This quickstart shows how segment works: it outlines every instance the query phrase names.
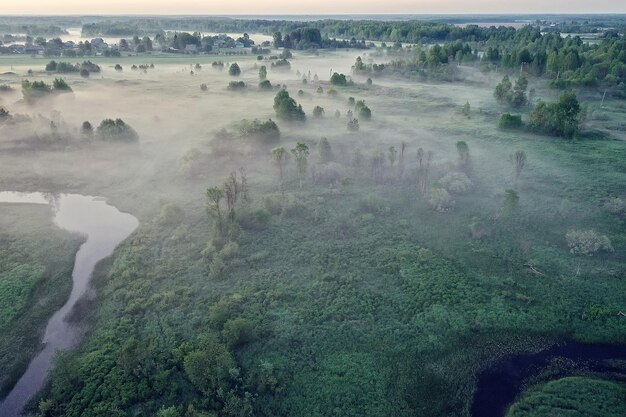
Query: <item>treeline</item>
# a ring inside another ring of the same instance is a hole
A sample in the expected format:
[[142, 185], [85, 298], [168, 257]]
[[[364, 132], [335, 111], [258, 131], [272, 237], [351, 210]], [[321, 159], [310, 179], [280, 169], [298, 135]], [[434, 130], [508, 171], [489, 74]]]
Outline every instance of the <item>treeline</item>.
[[202, 18], [176, 19], [170, 18], [133, 19], [125, 21], [107, 21], [85, 24], [82, 28], [83, 36], [127, 36], [147, 34], [166, 29], [181, 30], [188, 30], [192, 28], [199, 31], [220, 32], [253, 32], [271, 34], [278, 32], [289, 33], [307, 28], [319, 30], [323, 35], [332, 38], [386, 41], [396, 42], [423, 43], [433, 41], [452, 41], [456, 40], [479, 41], [488, 39], [491, 33], [502, 28], [482, 28], [473, 24], [463, 28], [449, 24], [411, 20], [390, 22], [369, 20], [322, 20], [310, 22], [304, 22], [279, 20], [241, 19], [218, 18], [220, 19]]
[[23, 34], [31, 36], [51, 36], [66, 35], [69, 33], [60, 27], [55, 25], [33, 24], [22, 24], [0, 23], [0, 33]]
[[553, 87], [564, 88], [570, 85], [595, 86], [603, 85], [617, 86], [626, 93], [626, 39], [614, 32], [608, 32], [595, 44], [585, 43], [579, 36], [563, 38], [559, 33], [542, 33], [538, 28], [529, 26], [518, 30], [507, 30], [488, 39], [483, 45], [485, 62], [501, 67], [524, 71], [535, 76], [547, 76], [553, 80]]

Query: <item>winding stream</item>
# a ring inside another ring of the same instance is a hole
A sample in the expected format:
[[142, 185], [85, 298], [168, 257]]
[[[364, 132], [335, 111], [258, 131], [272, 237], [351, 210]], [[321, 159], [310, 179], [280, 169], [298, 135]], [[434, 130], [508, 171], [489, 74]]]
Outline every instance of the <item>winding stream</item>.
[[115, 248], [135, 230], [139, 223], [135, 217], [107, 204], [105, 200], [100, 198], [75, 194], [61, 194], [57, 195], [38, 193], [0, 192], [0, 203], [33, 204], [45, 204], [50, 206], [54, 212], [54, 223], [60, 228], [87, 236], [86, 240], [80, 247], [76, 254], [72, 276], [73, 284], [70, 296], [62, 308], [55, 312], [48, 322], [42, 342], [44, 347], [32, 360], [27, 369], [8, 395], [0, 405], [0, 417], [18, 417], [30, 398], [43, 387], [55, 353], [59, 350], [75, 347], [83, 337], [85, 329], [68, 321], [66, 317], [89, 288], [89, 283], [96, 265], [100, 261], [112, 255]]
[[524, 390], [526, 382], [531, 378], [539, 375], [543, 370], [547, 369], [552, 361], [559, 359], [567, 361], [576, 366], [566, 369], [562, 369], [551, 375], [550, 380], [557, 379], [576, 374], [583, 370], [588, 372], [599, 373], [624, 372], [624, 367], [618, 367], [610, 361], [621, 360], [626, 360], [626, 346], [601, 344], [588, 344], [569, 341], [532, 354], [524, 354], [503, 358], [484, 370], [478, 377], [478, 387], [474, 397], [471, 413], [472, 417], [503, 417], [510, 406]]

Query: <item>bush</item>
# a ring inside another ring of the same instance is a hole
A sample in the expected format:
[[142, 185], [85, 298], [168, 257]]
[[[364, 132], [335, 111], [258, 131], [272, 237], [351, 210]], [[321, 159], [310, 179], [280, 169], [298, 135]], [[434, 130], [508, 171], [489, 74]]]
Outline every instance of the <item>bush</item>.
[[331, 77], [329, 82], [333, 85], [340, 86], [346, 86], [348, 83], [346, 76], [344, 74], [340, 74], [336, 72], [334, 72]]
[[613, 252], [614, 250], [608, 237], [600, 234], [593, 230], [572, 230], [566, 234], [566, 240], [572, 254], [590, 256], [599, 252]]
[[511, 130], [522, 128], [523, 124], [521, 115], [512, 115], [509, 113], [503, 113], [500, 118], [498, 126], [500, 129]]
[[252, 342], [256, 339], [256, 333], [254, 324], [250, 320], [243, 318], [237, 318], [226, 321], [226, 322], [222, 331], [222, 335], [226, 343], [231, 349], [241, 345]]
[[365, 103], [363, 100], [360, 100], [356, 102], [355, 107], [355, 111], [360, 119], [363, 119], [367, 120], [371, 119], [371, 114], [372, 114], [370, 109]]
[[247, 87], [246, 86], [245, 82], [241, 81], [231, 81], [228, 86], [227, 89], [233, 91], [240, 91], [245, 89]]
[[159, 223], [163, 225], [170, 226], [176, 225], [180, 223], [184, 218], [185, 214], [183, 210], [179, 205], [173, 203], [164, 204], [161, 208], [159, 218]]
[[241, 74], [241, 70], [238, 64], [237, 63], [233, 63], [229, 68], [229, 75], [232, 76], [238, 76]]
[[428, 201], [430, 208], [438, 212], [446, 212], [450, 210], [454, 207], [455, 203], [450, 195], [444, 188], [438, 187], [432, 187], [429, 194]]
[[472, 186], [472, 182], [466, 174], [457, 172], [452, 172], [447, 174], [437, 182], [449, 192], [455, 194], [462, 194], [466, 193], [470, 190]]
[[619, 198], [609, 198], [605, 203], [604, 207], [612, 214], [617, 215], [621, 217], [626, 217], [626, 203], [623, 199]]
[[274, 109], [278, 118], [283, 120], [292, 121], [306, 121], [306, 116], [303, 110], [302, 111], [302, 106], [297, 104], [294, 99], [290, 97], [289, 93], [284, 89], [278, 92], [274, 100]]
[[131, 142], [138, 140], [138, 135], [134, 130], [121, 119], [115, 119], [117, 120], [109, 119], [103, 120], [97, 129], [97, 136], [102, 140], [124, 141]]
[[269, 80], [264, 80], [259, 83], [259, 89], [264, 90], [271, 90], [274, 88]]
[[276, 123], [270, 119], [264, 122], [262, 122], [256, 119], [254, 121], [250, 122], [244, 119], [239, 125], [239, 133], [242, 138], [251, 138], [258, 139], [265, 143], [271, 143], [278, 142], [280, 139], [281, 133]]

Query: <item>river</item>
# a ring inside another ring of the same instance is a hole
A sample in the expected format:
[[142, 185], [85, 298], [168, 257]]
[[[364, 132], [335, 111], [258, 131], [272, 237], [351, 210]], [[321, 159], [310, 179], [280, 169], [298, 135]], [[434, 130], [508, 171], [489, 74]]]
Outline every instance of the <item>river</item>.
[[94, 269], [98, 262], [112, 255], [115, 248], [135, 230], [139, 223], [133, 215], [121, 212], [101, 198], [74, 194], [52, 194], [38, 193], [0, 192], [0, 203], [27, 204], [48, 204], [54, 212], [54, 223], [59, 227], [68, 231], [84, 235], [86, 239], [76, 254], [72, 277], [73, 285], [69, 300], [49, 319], [42, 342], [43, 349], [33, 358], [25, 372], [4, 400], [0, 405], [0, 417], [18, 417], [27, 402], [43, 387], [57, 351], [75, 347], [82, 339], [85, 329], [66, 319], [76, 304], [85, 294], [89, 288]]

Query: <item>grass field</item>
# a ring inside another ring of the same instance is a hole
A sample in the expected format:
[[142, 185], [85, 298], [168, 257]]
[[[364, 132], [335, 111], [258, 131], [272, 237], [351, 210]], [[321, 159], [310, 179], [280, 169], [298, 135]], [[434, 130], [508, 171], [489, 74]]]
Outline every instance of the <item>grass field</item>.
[[1, 210], [0, 223], [0, 310], [0, 391], [6, 393], [22, 372], [39, 347], [39, 340], [42, 336], [49, 316], [62, 305], [69, 294], [72, 282], [71, 277], [74, 255], [80, 243], [80, 238], [61, 231], [52, 224], [52, 212], [48, 206], [12, 205], [0, 203]]
[[[281, 196], [269, 147], [233, 139], [227, 152], [216, 152], [213, 131], [233, 126], [243, 118], [273, 119], [273, 93], [256, 91], [257, 71], [254, 58], [240, 60], [249, 91], [236, 93], [225, 90], [231, 77], [207, 66], [191, 77], [188, 64], [213, 62], [214, 57], [154, 57], [155, 69], [143, 75], [126, 69], [129, 65], [152, 62], [147, 57], [119, 59], [125, 70], [120, 74], [107, 67], [118, 61], [104, 59], [102, 77], [68, 78], [75, 94], [32, 108], [19, 101], [19, 90], [4, 101], [14, 113], [58, 110], [69, 127], [115, 115], [129, 122], [141, 135], [138, 146], [72, 143], [62, 150], [0, 154], [2, 166], [11, 166], [0, 176], [0, 184], [10, 188], [55, 189], [102, 196], [140, 219], [140, 229], [118, 249], [112, 265], [97, 279], [98, 299], [92, 307], [93, 330], [78, 351], [62, 356], [42, 398], [51, 415], [78, 416], [224, 415], [288, 416], [468, 416], [477, 372], [489, 361], [503, 355], [537, 350], [565, 337], [592, 342], [626, 343], [623, 327], [626, 245], [624, 218], [605, 209], [608, 198], [626, 197], [626, 150], [619, 124], [624, 113], [623, 102], [609, 100], [601, 110], [596, 92], [579, 92], [584, 102], [597, 108], [588, 120], [587, 135], [573, 141], [496, 129], [501, 108], [491, 94], [499, 79], [473, 71], [471, 82], [430, 84], [386, 79], [336, 89], [337, 95], [328, 95], [328, 70], [348, 73], [358, 50], [294, 57], [290, 74], [270, 71], [272, 84], [284, 84], [309, 115], [306, 125], [278, 122], [282, 133], [279, 144], [289, 150], [299, 141], [310, 145], [309, 172], [300, 189], [293, 161], [288, 165], [285, 200]], [[253, 200], [238, 213], [243, 231], [236, 227], [223, 248], [206, 213], [205, 188], [222, 184], [225, 175], [245, 166]], [[427, 199], [418, 193], [417, 148], [434, 151], [432, 183], [449, 173], [466, 169], [472, 184], [465, 192], [453, 194], [454, 208], [442, 213], [430, 209]], [[221, 393], [210, 393], [190, 375], [189, 362], [214, 338], [228, 350], [233, 360]], [[583, 256], [571, 254], [564, 236], [572, 229], [593, 229], [610, 239], [614, 252]], [[366, 100], [374, 115], [356, 134], [346, 131], [348, 96]], [[194, 147], [205, 157], [198, 177], [186, 178], [178, 169], [179, 157]], [[518, 149], [525, 151], [528, 160], [518, 183], [514, 181], [509, 155]], [[403, 171], [388, 162], [388, 147], [399, 147], [407, 142]], [[0, 73], [12, 65], [23, 72], [45, 61], [22, 59], [0, 61]], [[383, 179], [372, 178], [369, 159], [377, 150], [384, 153]], [[471, 166], [460, 168], [455, 143], [464, 140], [470, 148]], [[335, 155], [330, 163], [321, 162], [317, 141], [326, 136]], [[294, 71], [318, 73], [324, 93], [318, 94], [317, 83], [301, 84]], [[505, 204], [505, 189], [516, 188], [520, 202], [510, 213]], [[557, 96], [538, 79], [530, 80], [541, 98], [552, 100]], [[364, 167], [355, 168], [351, 163], [357, 148], [365, 157]], [[315, 120], [310, 112], [316, 104], [325, 108], [325, 118]], [[171, 219], [163, 214], [174, 204], [183, 213]], [[469, 119], [460, 112], [467, 100], [472, 108]], [[201, 92], [199, 83], [208, 83], [208, 92]], [[483, 237], [471, 238], [477, 226]], [[23, 163], [8, 165], [16, 157]]]

